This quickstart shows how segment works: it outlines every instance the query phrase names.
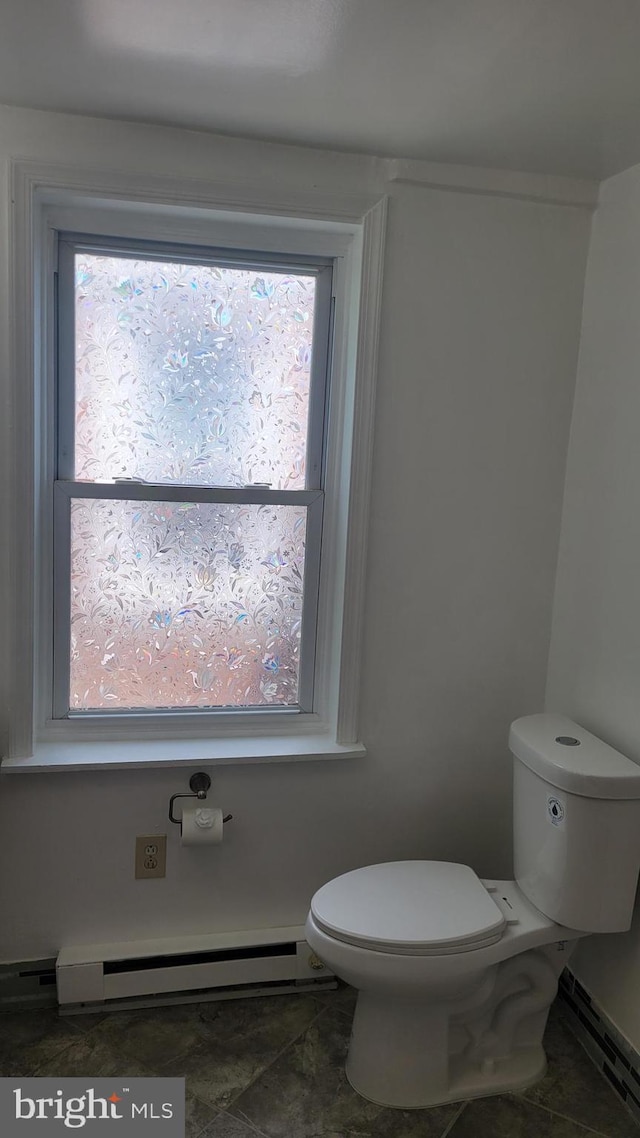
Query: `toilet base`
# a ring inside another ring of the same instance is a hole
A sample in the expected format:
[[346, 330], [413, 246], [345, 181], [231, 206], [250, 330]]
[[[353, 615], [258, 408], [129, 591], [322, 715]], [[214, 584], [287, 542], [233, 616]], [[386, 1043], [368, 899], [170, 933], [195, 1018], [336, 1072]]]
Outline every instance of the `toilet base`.
[[458, 1077], [453, 1076], [447, 1092], [435, 1091], [430, 1095], [423, 1089], [409, 1101], [405, 1095], [387, 1085], [385, 1098], [380, 1098], [380, 1091], [376, 1092], [369, 1086], [364, 1086], [359, 1083], [353, 1069], [357, 1065], [346, 1063], [346, 1077], [353, 1089], [362, 1097], [380, 1106], [407, 1110], [420, 1109], [497, 1095], [522, 1091], [539, 1082], [545, 1075], [547, 1068], [546, 1057], [542, 1047], [522, 1049], [520, 1054], [498, 1064], [491, 1074], [477, 1071], [460, 1072]]
[[[361, 991], [358, 996], [346, 1068], [347, 1080], [360, 1095], [379, 1105], [404, 1109], [416, 1109], [525, 1089], [542, 1078], [547, 1067], [542, 1040], [551, 1001], [555, 992], [555, 978], [548, 969], [548, 983], [536, 991], [529, 987], [514, 992], [508, 983], [507, 995], [503, 995], [493, 976], [463, 1000], [437, 1003]], [[529, 954], [529, 968], [538, 963], [541, 974], [548, 964], [536, 954]], [[487, 999], [486, 988], [494, 989]]]

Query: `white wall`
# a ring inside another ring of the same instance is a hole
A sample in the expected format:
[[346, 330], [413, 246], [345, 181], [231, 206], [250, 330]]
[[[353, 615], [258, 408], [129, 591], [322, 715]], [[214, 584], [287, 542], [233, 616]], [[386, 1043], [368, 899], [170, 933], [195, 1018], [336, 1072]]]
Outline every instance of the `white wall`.
[[[574, 415], [572, 423], [549, 668], [547, 708], [563, 711], [640, 763], [640, 165], [604, 183], [594, 224], [586, 280], [583, 324]], [[580, 945], [572, 962], [579, 977], [635, 1046], [640, 1049], [640, 910], [632, 935], [589, 938]]]
[[[0, 156], [4, 167], [10, 155], [160, 174], [178, 170], [196, 177], [390, 193], [370, 535], [361, 734], [369, 750], [366, 759], [284, 765], [225, 767], [214, 773], [217, 798], [235, 815], [223, 846], [212, 851], [182, 850], [171, 832], [166, 880], [136, 883], [133, 878], [133, 836], [165, 830], [168, 795], [186, 786], [188, 774], [162, 771], [3, 776], [0, 780], [0, 911], [5, 919], [0, 959], [11, 960], [54, 954], [62, 944], [301, 922], [313, 890], [331, 875], [374, 860], [417, 856], [468, 861], [482, 875], [507, 875], [511, 872], [509, 721], [542, 707], [568, 430], [572, 403], [590, 215], [585, 209], [384, 183], [384, 165], [373, 159], [257, 144], [189, 132], [8, 109], [0, 112]], [[0, 318], [6, 322], [7, 282], [3, 277]], [[7, 201], [1, 203], [2, 244], [6, 241]]]

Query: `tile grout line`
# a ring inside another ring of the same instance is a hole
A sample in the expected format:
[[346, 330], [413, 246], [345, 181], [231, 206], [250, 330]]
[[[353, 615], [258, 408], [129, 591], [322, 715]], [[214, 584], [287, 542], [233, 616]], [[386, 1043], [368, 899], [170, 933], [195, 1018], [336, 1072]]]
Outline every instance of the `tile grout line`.
[[[195, 1047], [199, 1048], [205, 1046], [208, 1040], [205, 1034], [194, 1043], [193, 1041], [180, 1050], [173, 1056], [162, 1063], [153, 1067], [159, 1076], [166, 1077], [164, 1069], [172, 1064], [177, 1063], [190, 1051]], [[214, 1106], [196, 1095], [191, 1095], [200, 1102], [212, 1109], [219, 1111], [225, 1110], [225, 1108]], [[309, 1022], [314, 1022], [316, 1016]]]
[[33, 1070], [30, 1076], [22, 1076], [25, 1077], [34, 1077], [40, 1069], [47, 1063], [56, 1060], [60, 1057], [67, 1051], [74, 1046], [84, 1038], [83, 1033], [78, 1028], [78, 1039], [68, 1041], [68, 1042], [63, 1045], [52, 1055], [48, 1058], [41, 1061]]
[[[214, 1112], [213, 1118], [209, 1119], [193, 1138], [199, 1138], [210, 1124], [214, 1121], [220, 1110], [193, 1093], [189, 1092], [191, 1098], [210, 1111]], [[140, 1065], [146, 1067], [152, 1077], [164, 1077], [162, 1071], [162, 1065], [144, 1063]], [[73, 1025], [78, 1032], [81, 1039], [87, 1039], [105, 1021], [101, 1019], [85, 1032]], [[119, 1062], [121, 1057], [117, 1050], [105, 1041], [99, 1041], [114, 1059]], [[124, 1055], [125, 1061], [130, 1058], [134, 1062], [140, 1062], [135, 1056], [129, 1056], [125, 1050]], [[178, 1061], [189, 1049], [189, 1045], [175, 1057]], [[73, 1046], [75, 1043], [70, 1043], [65, 1048]], [[174, 1060], [168, 1060], [169, 1064]]]
[[[142, 1062], [136, 1057], [125, 1052], [121, 1055], [112, 1044], [99, 1039], [98, 1043], [115, 1063], [121, 1063], [123, 1056], [125, 1061], [135, 1063], [146, 1072], [145, 1077], [157, 1077], [162, 1074], [159, 1069], [147, 1063]], [[37, 1074], [45, 1064], [55, 1061], [80, 1042], [86, 1040], [90, 1034], [77, 1029], [79, 1034], [77, 1039], [66, 1044], [49, 1059], [46, 1059], [35, 1068], [32, 1074]], [[97, 1075], [92, 1077], [98, 1078], [103, 1076]], [[127, 1077], [123, 1075], [113, 1077]]]
[[[75, 1025], [71, 1025], [78, 1033], [78, 1040], [74, 1040], [66, 1044], [51, 1059], [56, 1060], [80, 1040], [85, 1039], [100, 1025], [96, 1023], [89, 1031], [84, 1032]], [[213, 1107], [195, 1094], [191, 1094], [191, 1097], [207, 1109], [214, 1112], [214, 1117], [208, 1120], [194, 1138], [199, 1138], [206, 1129], [220, 1112], [220, 1108]], [[116, 1062], [120, 1062], [121, 1058], [117, 1051], [110, 1044], [100, 1041], [101, 1045]], [[146, 1067], [152, 1077], [162, 1077], [160, 1066], [142, 1063], [142, 1068]], [[34, 1070], [31, 1074], [36, 1075], [43, 1065], [51, 1060], [44, 1060]], [[127, 1061], [129, 1057], [125, 1051], [124, 1057]], [[133, 1062], [139, 1062], [135, 1058], [131, 1057]], [[180, 1051], [180, 1055], [185, 1053]]]
[[527, 1098], [526, 1094], [515, 1095], [515, 1094], [508, 1096], [514, 1099], [520, 1098], [529, 1104], [538, 1108], [555, 1117], [561, 1118], [565, 1121], [571, 1122], [574, 1125], [579, 1127], [589, 1134], [595, 1135], [599, 1138], [611, 1138], [611, 1136], [604, 1132], [593, 1128], [578, 1120], [572, 1117]]
[[[97, 1017], [93, 1023], [85, 1029], [82, 1028], [74, 1023], [70, 1024], [79, 1032], [81, 1036], [86, 1037], [92, 1034], [109, 1016], [116, 1013], [110, 1012]], [[62, 1016], [58, 1015], [59, 1022], [64, 1023], [67, 1017]], [[86, 1019], [91, 1023], [91, 1016], [87, 1015]]]
[[[206, 1108], [215, 1112], [214, 1118], [209, 1120], [197, 1134], [199, 1138], [220, 1113], [239, 1122], [249, 1130], [263, 1138], [267, 1138], [263, 1131], [242, 1111], [242, 1117], [230, 1113], [230, 1109], [246, 1091], [270, 1069], [326, 1012], [339, 1012], [341, 1017], [350, 1018], [350, 1013], [342, 1008], [317, 1002], [318, 1009], [305, 1026], [288, 1040], [286, 1044], [278, 1051], [271, 1061], [267, 1063], [225, 1107], [215, 1106], [194, 1094], [190, 1096]], [[532, 1100], [525, 1092], [518, 1095], [507, 1095], [511, 1098], [519, 1098], [553, 1117], [557, 1117], [576, 1125], [587, 1134], [600, 1138], [611, 1138], [605, 1132], [595, 1129], [568, 1115]], [[75, 1024], [70, 1024], [76, 1036], [58, 1049], [54, 1055], [42, 1060], [32, 1071], [33, 1076], [47, 1063], [59, 1059], [82, 1040], [87, 1039], [99, 1027], [98, 1023], [88, 1031], [83, 1031]], [[447, 1125], [440, 1138], [447, 1138], [470, 1102], [464, 1101]], [[109, 1045], [102, 1043], [117, 1062], [118, 1054]], [[187, 1047], [169, 1062], [177, 1061], [190, 1049]], [[161, 1072], [161, 1067], [144, 1064], [152, 1071]]]
[[[163, 1075], [163, 1068], [170, 1064], [178, 1061], [191, 1050], [193, 1044], [188, 1044], [185, 1048], [178, 1052], [172, 1059], [168, 1060], [163, 1064], [159, 1065], [156, 1069], [159, 1075]], [[320, 1005], [316, 998], [312, 996], [311, 997], [319, 1007], [319, 1011], [309, 1022], [306, 1028], [295, 1036], [291, 1042], [293, 1042], [317, 1019], [319, 1014], [326, 1009], [327, 1005]], [[211, 1107], [211, 1103], [207, 1103], [202, 1098], [197, 1100], [213, 1109], [220, 1110], [224, 1110], [227, 1108], [215, 1107]], [[278, 1059], [289, 1044], [287, 1044], [278, 1054], [276, 1057]], [[197, 1046], [204, 1045], [207, 1041], [204, 1037]], [[264, 1069], [266, 1071], [271, 1064], [269, 1063]], [[246, 1084], [249, 1086], [253, 1083], [254, 1079], [252, 1079], [250, 1084]], [[196, 1098], [199, 1096], [193, 1095], [192, 1097]]]
[[[353, 1018], [354, 1013], [337, 1007], [331, 1009], [342, 1016], [346, 1018], [351, 1022]], [[327, 1010], [326, 1007], [322, 1010]]]
[[[216, 1122], [221, 1115], [226, 1117], [236, 1123], [240, 1122], [250, 1132], [260, 1136], [258, 1138], [269, 1138], [264, 1133], [256, 1128], [252, 1123], [247, 1120], [231, 1115], [225, 1110], [218, 1108], [213, 1108], [208, 1104], [203, 1104], [208, 1106], [210, 1110], [215, 1110], [214, 1117], [204, 1124], [203, 1128], [191, 1137], [194, 1138], [203, 1138], [211, 1125]], [[204, 1101], [198, 1098], [198, 1102], [202, 1103]], [[198, 1096], [190, 1096], [194, 1098]]]
[[248, 1130], [260, 1136], [260, 1138], [268, 1138], [264, 1131], [258, 1128], [256, 1124], [243, 1112], [241, 1112], [242, 1117], [231, 1114], [226, 1110], [220, 1110], [222, 1114], [234, 1122], [238, 1122], [247, 1127]]
[[276, 1063], [295, 1042], [303, 1036], [329, 1008], [321, 1008], [317, 1014], [309, 1021], [309, 1023], [287, 1042], [268, 1064], [258, 1072], [236, 1096], [228, 1103], [226, 1108], [217, 1108], [226, 1112], [250, 1087]]
[[[214, 1118], [221, 1113], [231, 1118], [237, 1117], [228, 1113], [228, 1109], [238, 1098], [278, 1060], [292, 1044], [296, 1042], [316, 1021], [325, 1012], [331, 1009], [331, 1005], [322, 1004], [314, 998], [318, 1010], [307, 1024], [296, 1035], [292, 1037], [268, 1064], [254, 1075], [248, 1084], [229, 1102], [225, 1108], [212, 1104], [194, 1093], [189, 1092], [190, 1096], [206, 1108], [216, 1112]], [[188, 1045], [171, 1059], [162, 1064], [145, 1064], [151, 1073], [157, 1076], [164, 1077], [163, 1068], [179, 1061], [190, 1050], [192, 1045]], [[56, 1055], [60, 1055], [76, 1042], [87, 1037], [97, 1030], [103, 1020], [101, 1020], [85, 1033], [75, 1025], [71, 1025], [78, 1034], [78, 1040], [68, 1043]], [[250, 1121], [247, 1116], [247, 1125], [263, 1138], [268, 1138]], [[103, 1042], [103, 1046], [113, 1055], [114, 1059], [118, 1058], [117, 1052], [108, 1044]], [[214, 1119], [210, 1119], [198, 1133], [195, 1138], [199, 1138]], [[48, 1061], [44, 1059], [37, 1069]], [[204, 1038], [201, 1043], [207, 1043]], [[244, 1119], [239, 1120], [244, 1123]]]
[[[187, 1045], [172, 1057], [161, 1064], [154, 1066], [154, 1071], [161, 1077], [167, 1077], [163, 1069], [178, 1062], [194, 1047], [193, 1043]], [[195, 1044], [196, 1047], [202, 1046], [208, 1042], [204, 1037]], [[203, 1102], [205, 1101], [199, 1098], [199, 1101]], [[211, 1108], [211, 1104], [206, 1104]], [[212, 1109], [221, 1109], [215, 1107]], [[198, 1097], [194, 1095], [193, 1097]]]
[[[220, 1112], [218, 1108], [213, 1107], [197, 1096], [197, 1095], [189, 1093], [191, 1098], [209, 1110], [216, 1112], [212, 1118], [204, 1124], [202, 1128], [193, 1138], [200, 1138], [209, 1126], [213, 1123]], [[186, 1104], [187, 1093], [186, 1082], [186, 1076], [185, 1078], [185, 1106]]]
[[447, 1125], [440, 1138], [447, 1138], [453, 1128], [457, 1123], [464, 1111], [468, 1105], [468, 1101], [464, 1101], [459, 1107], [452, 1118]]

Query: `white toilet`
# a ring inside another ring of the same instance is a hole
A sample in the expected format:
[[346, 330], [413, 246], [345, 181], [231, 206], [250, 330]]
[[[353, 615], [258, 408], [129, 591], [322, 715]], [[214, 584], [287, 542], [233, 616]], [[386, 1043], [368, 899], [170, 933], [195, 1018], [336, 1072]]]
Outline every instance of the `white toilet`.
[[307, 941], [326, 966], [359, 991], [346, 1070], [351, 1086], [366, 1098], [385, 1106], [416, 1108], [524, 1088], [543, 1076], [546, 1063], [541, 1041], [559, 976], [579, 938], [591, 933], [626, 931], [630, 927], [640, 860], [640, 767], [564, 716], [541, 714], [518, 719], [511, 727], [510, 748], [514, 756], [514, 881], [481, 881], [469, 866], [437, 861], [403, 861], [370, 866], [349, 872], [324, 885], [313, 897], [306, 927]]

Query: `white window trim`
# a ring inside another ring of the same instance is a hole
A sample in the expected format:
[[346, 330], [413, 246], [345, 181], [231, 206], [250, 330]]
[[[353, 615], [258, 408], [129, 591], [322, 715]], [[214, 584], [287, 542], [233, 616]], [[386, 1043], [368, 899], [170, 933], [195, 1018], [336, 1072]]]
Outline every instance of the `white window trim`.
[[[9, 744], [2, 770], [96, 769], [217, 762], [260, 762], [363, 754], [357, 722], [379, 314], [381, 301], [386, 199], [308, 191], [294, 193], [264, 192], [264, 188], [165, 178], [142, 178], [16, 161], [12, 167], [13, 198], [11, 279], [12, 313], [11, 501], [12, 505], [10, 658], [13, 670]], [[232, 226], [234, 247], [299, 253], [302, 233], [305, 252], [338, 257], [334, 375], [345, 377], [333, 390], [335, 415], [343, 438], [333, 424], [327, 467], [327, 515], [334, 520], [322, 543], [336, 572], [322, 575], [321, 604], [326, 618], [319, 624], [320, 702], [317, 712], [274, 725], [273, 716], [252, 715], [250, 728], [235, 716], [219, 717], [222, 734], [204, 739], [187, 727], [169, 741], [158, 727], [132, 739], [130, 724], [113, 724], [102, 736], [76, 722], [70, 742], [66, 722], [44, 721], [36, 696], [49, 681], [48, 652], [37, 650], [39, 631], [50, 620], [51, 596], [36, 566], [47, 560], [51, 534], [45, 530], [44, 547], [35, 539], [50, 511], [43, 508], [42, 493], [52, 474], [38, 465], [36, 445], [41, 426], [49, 422], [52, 408], [42, 401], [43, 372], [51, 363], [53, 345], [42, 260], [52, 255], [51, 227], [95, 232], [97, 213], [101, 216], [100, 231], [125, 236], [130, 225], [137, 235], [166, 236], [167, 216], [171, 216], [171, 239], [193, 241], [206, 232], [207, 243], [215, 243], [222, 227], [226, 244]]]

